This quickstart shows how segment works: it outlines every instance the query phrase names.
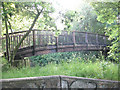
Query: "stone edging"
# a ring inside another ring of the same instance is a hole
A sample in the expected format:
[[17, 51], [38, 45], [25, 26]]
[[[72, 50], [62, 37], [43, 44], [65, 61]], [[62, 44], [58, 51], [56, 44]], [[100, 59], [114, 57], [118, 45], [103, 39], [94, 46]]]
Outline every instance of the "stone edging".
[[120, 86], [120, 81], [107, 80], [99, 79], [86, 78], [80, 77], [69, 76], [59, 75], [55, 75], [53, 76], [48, 76], [32, 77], [21, 78], [5, 79], [0, 79], [0, 83], [2, 83], [2, 87], [5, 88], [119, 88]]

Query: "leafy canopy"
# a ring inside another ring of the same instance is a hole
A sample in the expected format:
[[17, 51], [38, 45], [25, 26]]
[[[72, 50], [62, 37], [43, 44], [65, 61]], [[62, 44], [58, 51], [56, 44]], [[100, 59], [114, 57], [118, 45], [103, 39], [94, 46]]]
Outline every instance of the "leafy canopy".
[[110, 40], [112, 41], [112, 45], [110, 47], [109, 45], [110, 49], [109, 56], [116, 60], [117, 61], [119, 61], [120, 59], [120, 40], [119, 25], [120, 27], [118, 20], [118, 18], [120, 15], [119, 16], [120, 11], [118, 10], [119, 4], [118, 2], [96, 2], [91, 4], [93, 5], [93, 6], [95, 10], [98, 17], [97, 16], [97, 20], [101, 22], [102, 23], [104, 23], [106, 27], [104, 28], [106, 31], [106, 35], [108, 35]]

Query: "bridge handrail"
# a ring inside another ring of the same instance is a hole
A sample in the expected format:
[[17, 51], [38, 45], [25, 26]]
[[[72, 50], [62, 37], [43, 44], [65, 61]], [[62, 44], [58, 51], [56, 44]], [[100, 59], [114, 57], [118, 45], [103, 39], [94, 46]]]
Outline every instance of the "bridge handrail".
[[0, 37], [0, 40], [7, 38], [5, 37]]
[[[73, 30], [75, 31], [70, 31], [71, 32], [72, 32], [85, 33], [90, 34], [102, 36], [106, 37], [110, 37], [109, 36], [101, 34], [100, 34], [89, 32], [77, 31]], [[23, 33], [28, 31], [29, 30], [25, 30], [23, 31], [19, 31], [11, 33], [9, 33], [9, 35], [14, 34]], [[54, 31], [52, 32], [57, 31], [61, 31], [57, 30], [44, 30], [36, 29], [31, 30], [34, 31]], [[61, 30], [62, 31], [64, 32], [68, 32], [68, 31]], [[6, 35], [5, 33], [4, 35]]]
[[[9, 33], [9, 35], [14, 34], [23, 33], [28, 31], [29, 30], [24, 31], [26, 30], [22, 31], [19, 31], [11, 33]], [[6, 35], [5, 33], [4, 35]]]

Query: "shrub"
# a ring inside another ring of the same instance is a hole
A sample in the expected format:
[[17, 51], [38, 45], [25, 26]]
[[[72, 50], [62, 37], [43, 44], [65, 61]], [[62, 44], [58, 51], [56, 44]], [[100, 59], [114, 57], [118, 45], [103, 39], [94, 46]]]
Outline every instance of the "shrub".
[[37, 64], [41, 66], [44, 66], [49, 63], [54, 62], [57, 64], [58, 64], [63, 61], [65, 61], [70, 62], [72, 59], [77, 58], [81, 60], [86, 62], [91, 61], [93, 62], [97, 60], [96, 59], [100, 54], [100, 52], [90, 52], [86, 51], [88, 52], [84, 51], [80, 51], [82, 52], [65, 52], [55, 53], [47, 54], [36, 56], [30, 57], [31, 62], [35, 64]]

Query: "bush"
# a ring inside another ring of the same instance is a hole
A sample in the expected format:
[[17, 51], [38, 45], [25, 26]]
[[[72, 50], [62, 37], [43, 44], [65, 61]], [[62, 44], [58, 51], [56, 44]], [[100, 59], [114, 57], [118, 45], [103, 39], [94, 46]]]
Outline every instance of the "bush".
[[6, 57], [0, 57], [0, 63], [2, 66], [2, 71], [6, 71], [9, 70], [10, 66], [10, 64], [9, 64], [7, 59], [4, 58]]

